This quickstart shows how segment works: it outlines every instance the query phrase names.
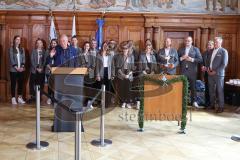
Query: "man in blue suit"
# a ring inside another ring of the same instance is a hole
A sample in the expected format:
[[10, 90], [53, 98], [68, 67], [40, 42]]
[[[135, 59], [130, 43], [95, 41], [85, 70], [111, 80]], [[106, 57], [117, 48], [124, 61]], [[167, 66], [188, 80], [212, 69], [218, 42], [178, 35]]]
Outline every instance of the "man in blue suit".
[[73, 46], [69, 46], [68, 43], [68, 39], [67, 35], [63, 34], [60, 38], [60, 45], [58, 45], [55, 49], [50, 52], [50, 57], [54, 59], [54, 66], [69, 67], [78, 67], [79, 65], [77, 51]]
[[198, 64], [202, 63], [202, 57], [200, 52], [198, 48], [192, 45], [193, 42], [192, 37], [187, 37], [185, 40], [185, 47], [181, 48], [178, 52], [180, 59], [180, 72], [181, 74], [186, 76], [188, 79], [190, 85], [191, 97], [191, 102], [194, 107], [199, 108], [200, 108], [197, 103], [196, 100], [196, 91], [195, 87], [197, 76], [198, 68]]

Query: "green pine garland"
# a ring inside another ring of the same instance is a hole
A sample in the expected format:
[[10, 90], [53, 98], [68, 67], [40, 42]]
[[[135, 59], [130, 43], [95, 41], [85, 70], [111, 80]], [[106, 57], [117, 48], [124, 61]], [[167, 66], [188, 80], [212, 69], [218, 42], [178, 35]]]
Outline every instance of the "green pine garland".
[[140, 108], [138, 114], [138, 122], [140, 130], [142, 131], [144, 127], [144, 81], [149, 81], [157, 84], [161, 86], [162, 86], [165, 84], [169, 85], [178, 82], [183, 82], [183, 95], [182, 112], [181, 129], [181, 130], [185, 130], [187, 120], [186, 115], [187, 117], [187, 103], [189, 98], [188, 91], [188, 82], [187, 78], [183, 75], [180, 75], [174, 78], [168, 80], [164, 82], [163, 80], [160, 80], [156, 78], [154, 78], [154, 74], [153, 76], [144, 76], [144, 78], [141, 78], [140, 92], [141, 96], [140, 102], [141, 102]]

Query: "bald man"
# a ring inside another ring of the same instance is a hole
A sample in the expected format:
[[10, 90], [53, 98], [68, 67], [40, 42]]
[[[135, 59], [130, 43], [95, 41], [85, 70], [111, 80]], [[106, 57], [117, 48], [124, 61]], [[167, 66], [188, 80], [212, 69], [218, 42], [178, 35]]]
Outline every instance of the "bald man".
[[[54, 85], [57, 86], [54, 96], [59, 102], [64, 103], [63, 101], [70, 101], [75, 102], [70, 106], [75, 108], [77, 107], [81, 107], [83, 101], [80, 95], [77, 97], [69, 93], [75, 93], [77, 92], [70, 87], [70, 89], [68, 84], [70, 80], [72, 85], [76, 85], [77, 86], [83, 82], [83, 78], [81, 76], [69, 75], [57, 75], [55, 78]], [[68, 38], [64, 33], [60, 38], [60, 45], [56, 46], [55, 51], [53, 49], [50, 53], [50, 57], [54, 59], [54, 65], [52, 66], [61, 67], [79, 67], [77, 51], [74, 47], [68, 45]], [[53, 131], [56, 132], [71, 132], [75, 131], [75, 116], [70, 112], [62, 107], [58, 106], [60, 105], [56, 103], [54, 105], [55, 110], [54, 113], [54, 118]], [[61, 92], [57, 92], [59, 88], [63, 90]], [[82, 127], [82, 133], [84, 130], [83, 125]], [[79, 87], [75, 87], [76, 90]]]
[[78, 56], [77, 54], [77, 50], [73, 47], [68, 45], [68, 38], [64, 33], [60, 38], [60, 45], [57, 46], [55, 51], [50, 52], [50, 57], [54, 58], [54, 66], [69, 67], [78, 67], [79, 65], [78, 59], [74, 57], [76, 57]]
[[198, 48], [192, 45], [193, 42], [192, 37], [189, 37], [185, 38], [185, 47], [181, 48], [178, 52], [180, 59], [180, 72], [183, 76], [184, 74], [188, 79], [190, 85], [191, 97], [191, 102], [194, 107], [199, 108], [200, 108], [197, 103], [196, 100], [196, 91], [195, 87], [197, 76], [198, 68], [198, 64], [202, 63], [202, 57], [200, 52]]
[[176, 74], [176, 67], [178, 66], [179, 62], [178, 58], [178, 54], [176, 50], [176, 49], [171, 46], [172, 44], [172, 40], [170, 38], [166, 38], [165, 40], [165, 44], [164, 48], [160, 49], [158, 54], [157, 55], [157, 60], [158, 64], [160, 67], [160, 72], [165, 71], [166, 73], [171, 75]]

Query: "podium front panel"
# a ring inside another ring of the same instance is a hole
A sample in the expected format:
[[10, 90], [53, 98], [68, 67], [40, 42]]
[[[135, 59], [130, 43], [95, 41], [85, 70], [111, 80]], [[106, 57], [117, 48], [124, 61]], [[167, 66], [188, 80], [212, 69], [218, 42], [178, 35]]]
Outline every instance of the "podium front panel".
[[[160, 85], [153, 82], [148, 81], [144, 81], [144, 119], [147, 120], [151, 120], [172, 121], [181, 121], [182, 113], [182, 107], [183, 83], [181, 82], [177, 82], [165, 87], [161, 86]], [[150, 91], [154, 91], [154, 89], [156, 93], [153, 93], [153, 95], [145, 95]], [[167, 76], [168, 80], [169, 79], [173, 78], [171, 76]], [[161, 79], [161, 77], [158, 78]]]
[[69, 109], [69, 110], [60, 106], [60, 105], [55, 103], [54, 106], [55, 110], [54, 125], [54, 131], [59, 132], [71, 132], [75, 131], [75, 116], [71, 111], [70, 113], [70, 109], [78, 109], [83, 106], [84, 92], [84, 75], [53, 75], [54, 81], [54, 96], [57, 101], [62, 104], [70, 108]]

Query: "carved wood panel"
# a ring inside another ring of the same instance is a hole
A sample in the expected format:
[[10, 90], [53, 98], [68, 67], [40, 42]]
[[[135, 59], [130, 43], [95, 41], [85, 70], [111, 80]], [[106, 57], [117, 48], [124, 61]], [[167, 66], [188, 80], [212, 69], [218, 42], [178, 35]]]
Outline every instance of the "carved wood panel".
[[237, 70], [236, 68], [237, 64], [236, 66], [237, 60], [236, 62], [237, 58], [237, 46], [236, 41], [237, 43], [236, 39], [237, 40], [236, 34], [227, 33], [223, 33], [219, 32], [218, 35], [219, 37], [220, 35], [223, 39], [223, 48], [227, 49], [229, 58], [228, 65], [226, 71], [226, 77], [229, 78], [231, 77], [234, 78], [237, 76], [236, 72]]
[[105, 26], [104, 29], [104, 40], [116, 40], [114, 41], [119, 42], [119, 26], [115, 25], [117, 26]]

